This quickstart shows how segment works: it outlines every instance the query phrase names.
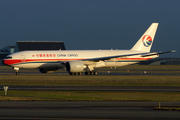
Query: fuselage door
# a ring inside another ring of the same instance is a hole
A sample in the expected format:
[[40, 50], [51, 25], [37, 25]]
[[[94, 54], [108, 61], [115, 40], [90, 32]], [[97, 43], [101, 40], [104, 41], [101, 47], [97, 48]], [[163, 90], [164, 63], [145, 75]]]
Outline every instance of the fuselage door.
[[25, 62], [25, 55], [21, 55], [21, 61], [24, 62]]

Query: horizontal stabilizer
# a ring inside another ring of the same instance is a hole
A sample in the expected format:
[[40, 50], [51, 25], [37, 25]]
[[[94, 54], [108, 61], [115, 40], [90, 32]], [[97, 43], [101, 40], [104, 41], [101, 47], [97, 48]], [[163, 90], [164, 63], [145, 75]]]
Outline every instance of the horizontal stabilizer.
[[171, 50], [173, 51], [168, 51], [164, 52], [160, 51], [161, 52], [155, 52], [148, 54], [143, 55], [140, 57], [146, 57], [156, 55], [163, 54], [167, 53], [176, 52], [176, 50]]

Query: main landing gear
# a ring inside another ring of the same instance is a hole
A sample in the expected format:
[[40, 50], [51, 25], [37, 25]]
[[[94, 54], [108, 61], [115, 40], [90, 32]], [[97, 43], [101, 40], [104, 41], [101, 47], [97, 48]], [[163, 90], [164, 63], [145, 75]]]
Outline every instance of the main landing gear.
[[70, 72], [69, 75], [82, 75], [82, 72]]
[[[85, 75], [97, 75], [99, 73], [96, 71], [87, 71], [86, 70]], [[82, 75], [82, 72], [70, 72], [69, 75]]]
[[86, 70], [85, 75], [97, 75], [99, 73], [96, 71], [87, 71]]

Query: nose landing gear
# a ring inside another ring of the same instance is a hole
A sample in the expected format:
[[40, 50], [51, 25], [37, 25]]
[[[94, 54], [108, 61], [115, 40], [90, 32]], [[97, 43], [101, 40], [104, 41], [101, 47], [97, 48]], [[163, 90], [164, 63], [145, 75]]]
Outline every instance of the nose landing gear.
[[21, 73], [17, 72], [16, 71], [16, 75], [19, 75]]
[[16, 75], [17, 75], [21, 74], [19, 72], [19, 68], [16, 67], [12, 68], [16, 71]]

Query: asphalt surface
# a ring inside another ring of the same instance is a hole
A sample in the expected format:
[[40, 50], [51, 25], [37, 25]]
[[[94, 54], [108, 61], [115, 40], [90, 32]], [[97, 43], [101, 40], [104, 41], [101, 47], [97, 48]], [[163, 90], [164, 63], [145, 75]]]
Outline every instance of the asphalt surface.
[[[7, 102], [3, 101], [5, 102], [0, 102], [0, 119], [30, 119], [35, 120], [64, 119], [97, 119], [128, 119], [139, 120], [144, 119], [149, 120], [153, 119], [154, 120], [158, 119], [159, 120], [175, 120], [175, 119], [179, 120], [180, 118], [180, 112], [178, 111], [168, 111], [154, 110], [155, 107], [158, 107], [159, 103], [160, 102], [135, 102], [130, 101], [126, 102], [108, 101], [103, 102], [83, 101], [85, 102], [79, 101], [72, 101], [40, 102], [35, 101], [27, 102], [13, 102], [11, 101]], [[161, 102], [161, 107], [172, 107], [176, 106], [180, 107], [180, 102]]]
[[[179, 70], [151, 70], [147, 70], [145, 74], [143, 70], [132, 70], [135, 71], [141, 71], [137, 73], [133, 72], [122, 72], [124, 73], [118, 72], [113, 72], [118, 70], [114, 69], [110, 69], [108, 74], [108, 69], [107, 71], [101, 70], [105, 72], [98, 72], [98, 75], [154, 75], [158, 76], [156, 75], [172, 76], [180, 76]], [[20, 68], [19, 74], [20, 72], [20, 75], [24, 73], [27, 73], [25, 74], [29, 73], [32, 74], [30, 73], [36, 74], [40, 74], [40, 73], [39, 71], [33, 72], [28, 71], [28, 70], [27, 68], [27, 72], [23, 71], [23, 70], [22, 68], [22, 72]], [[13, 70], [12, 71], [8, 71], [4, 72], [4, 71], [0, 73], [15, 73], [13, 74], [17, 73]], [[68, 73], [64, 71], [65, 72], [59, 72], [55, 71], [54, 73], [68, 74]], [[154, 71], [159, 71], [156, 73], [154, 73]], [[175, 73], [172, 73], [172, 71], [175, 71]], [[162, 73], [159, 72], [162, 71]], [[123, 70], [126, 71], [128, 70]], [[169, 73], [167, 72], [169, 71]], [[83, 74], [84, 76], [84, 73]]]
[[[9, 86], [8, 90], [47, 90], [54, 91], [52, 90], [57, 91], [147, 91], [152, 92], [150, 91], [155, 92], [180, 92], [180, 86], [59, 86], [53, 85], [55, 86], [51, 85], [9, 85], [8, 88]], [[4, 90], [3, 85], [0, 85], [0, 90]]]

